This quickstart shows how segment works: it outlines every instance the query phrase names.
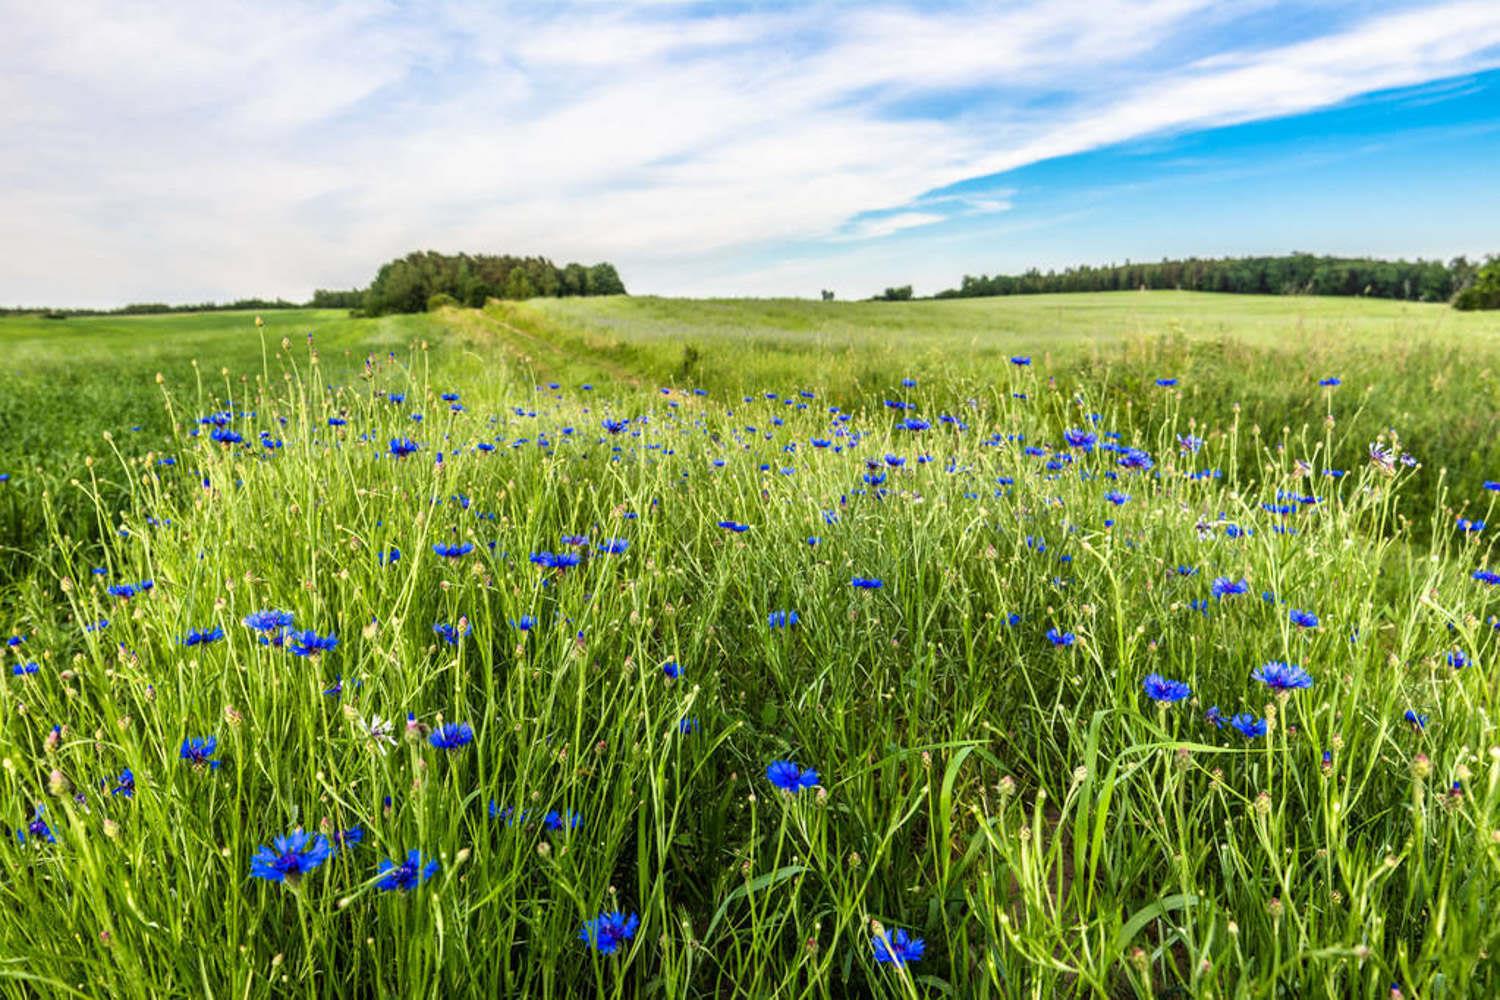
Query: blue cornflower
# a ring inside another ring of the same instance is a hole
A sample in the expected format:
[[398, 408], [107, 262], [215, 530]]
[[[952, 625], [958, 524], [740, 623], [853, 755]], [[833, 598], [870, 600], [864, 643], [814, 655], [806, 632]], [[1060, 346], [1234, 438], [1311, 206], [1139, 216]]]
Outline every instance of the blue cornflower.
[[768, 614], [768, 625], [771, 629], [792, 627], [799, 624], [801, 618], [796, 610], [777, 610]]
[[1329, 376], [1321, 379], [1318, 384], [1323, 387], [1334, 387], [1341, 384], [1341, 378], [1334, 376]]
[[1030, 366], [1032, 362], [1031, 356], [1013, 356], [1009, 359], [1013, 365], [1020, 366]]
[[1456, 519], [1457, 530], [1462, 533], [1471, 534], [1476, 534], [1480, 532], [1485, 528], [1486, 524], [1485, 520], [1471, 520], [1460, 517]]
[[883, 580], [879, 578], [868, 578], [856, 576], [852, 578], [851, 585], [858, 589], [881, 589], [883, 586]]
[[619, 538], [611, 538], [600, 542], [597, 546], [597, 550], [603, 554], [612, 555], [623, 554], [629, 548], [629, 544], [628, 540]]
[[1465, 653], [1459, 650], [1451, 650], [1446, 655], [1446, 662], [1455, 669], [1461, 669], [1468, 666], [1472, 661]]
[[924, 939], [912, 937], [905, 929], [896, 929], [893, 934], [887, 935], [883, 933], [876, 935], [873, 940], [874, 957], [878, 963], [889, 963], [899, 967], [922, 959], [925, 948]]
[[408, 852], [405, 862], [398, 864], [392, 860], [384, 860], [380, 862], [377, 872], [380, 878], [376, 886], [382, 891], [406, 891], [417, 887], [436, 873], [439, 867], [438, 860], [431, 860], [424, 867], [420, 850], [414, 849]]
[[612, 435], [617, 434], [625, 430], [629, 424], [629, 420], [604, 419], [601, 423], [604, 430]]
[[284, 638], [291, 652], [295, 655], [301, 657], [315, 656], [335, 648], [338, 643], [336, 635], [331, 633], [326, 636], [320, 636], [315, 630], [306, 630], [298, 632], [291, 632]]
[[392, 438], [389, 442], [389, 454], [395, 458], [404, 458], [416, 452], [419, 448], [418, 444], [409, 438]]
[[346, 849], [360, 844], [364, 838], [364, 832], [361, 827], [356, 826], [340, 831], [335, 831], [332, 836], [331, 842], [335, 850]]
[[1060, 647], [1069, 647], [1075, 644], [1076, 640], [1076, 636], [1072, 633], [1062, 631], [1054, 627], [1048, 630], [1046, 634], [1047, 639], [1055, 646]]
[[1247, 738], [1257, 738], [1266, 734], [1268, 727], [1266, 721], [1247, 712], [1237, 714], [1228, 721], [1231, 726]]
[[34, 661], [28, 661], [15, 664], [12, 669], [13, 676], [25, 676], [34, 674], [39, 671], [39, 665]]
[[701, 729], [701, 725], [698, 717], [685, 717], [679, 720], [678, 727], [680, 735], [692, 735], [698, 733]]
[[1151, 673], [1144, 678], [1143, 685], [1146, 694], [1154, 700], [1160, 703], [1171, 703], [1187, 699], [1191, 694], [1191, 688], [1186, 682], [1168, 679], [1156, 673]]
[[579, 932], [579, 939], [602, 955], [613, 954], [634, 937], [639, 925], [639, 917], [634, 914], [626, 914], [617, 911], [602, 913], [596, 917], [583, 923]]
[[1300, 666], [1280, 661], [1270, 661], [1252, 671], [1251, 678], [1258, 681], [1277, 691], [1286, 691], [1311, 687], [1314, 679]]
[[302, 875], [320, 866], [331, 856], [332, 850], [326, 837], [320, 834], [313, 838], [300, 828], [289, 834], [276, 837], [272, 846], [261, 846], [251, 859], [251, 876], [273, 881], [296, 883]]
[[815, 787], [818, 782], [818, 772], [814, 769], [801, 769], [796, 763], [785, 760], [776, 760], [767, 766], [766, 777], [776, 788], [794, 795], [804, 789]]
[[135, 788], [135, 779], [133, 773], [129, 768], [124, 768], [110, 791], [112, 796], [121, 796], [129, 798], [134, 796]]
[[206, 766], [214, 770], [220, 767], [221, 762], [216, 759], [212, 759], [217, 747], [217, 738], [213, 736], [184, 738], [179, 751], [180, 758], [199, 768]]
[[44, 806], [38, 804], [35, 808], [33, 818], [29, 821], [25, 830], [17, 830], [17, 837], [20, 843], [24, 844], [28, 834], [34, 838], [50, 843], [56, 843], [56, 837], [42, 817], [44, 810]]
[[681, 669], [678, 663], [674, 660], [668, 660], [662, 664], [662, 670], [664, 674], [668, 679], [675, 680], [681, 676]]
[[123, 600], [127, 600], [137, 595], [139, 591], [135, 584], [112, 584], [107, 588], [107, 592], [112, 596], [119, 598]]
[[1160, 387], [1173, 387], [1177, 385], [1179, 381], [1177, 378], [1157, 378], [1154, 383]]
[[435, 623], [432, 630], [449, 645], [457, 645], [460, 638], [466, 637], [472, 633], [472, 624], [465, 621], [461, 621], [462, 628], [446, 623]]
[[1473, 571], [1472, 578], [1478, 581], [1492, 586], [1496, 585], [1500, 585], [1500, 573], [1483, 569]]
[[447, 750], [455, 750], [473, 742], [473, 731], [471, 725], [467, 723], [443, 723], [435, 728], [429, 737], [430, 744], [435, 748]]
[[538, 625], [538, 619], [531, 615], [522, 614], [518, 619], [512, 620], [511, 624], [518, 630], [524, 632], [528, 632]]
[[1289, 618], [1292, 624], [1305, 628], [1311, 628], [1315, 627], [1320, 623], [1317, 615], [1311, 612], [1302, 610], [1292, 609], [1289, 613]]
[[213, 643], [221, 640], [226, 636], [221, 628], [215, 628], [211, 630], [190, 630], [186, 637], [181, 641], [183, 645], [189, 647]]
[[382, 551], [377, 553], [377, 562], [382, 565], [394, 566], [401, 558], [401, 553], [399, 548], [393, 546], [387, 551]]
[[1404, 715], [1404, 720], [1417, 730], [1424, 730], [1428, 721], [1428, 716], [1422, 713], [1418, 713], [1413, 710], [1407, 709]]
[[1242, 580], [1237, 583], [1228, 577], [1218, 577], [1213, 580], [1210, 587], [1212, 596], [1219, 599], [1229, 596], [1241, 595], [1248, 592], [1249, 586], [1248, 581]]
[[1141, 449], [1128, 448], [1120, 456], [1117, 461], [1120, 466], [1128, 469], [1144, 471], [1152, 468], [1154, 463], [1150, 455]]
[[572, 830], [580, 827], [582, 820], [581, 814], [569, 810], [562, 812], [551, 810], [544, 815], [543, 824], [547, 829], [558, 832], [568, 829]]
[[1087, 451], [1092, 450], [1098, 440], [1097, 435], [1089, 431], [1076, 429], [1068, 429], [1063, 432], [1063, 437], [1066, 443], [1071, 447]]
[[750, 525], [741, 523], [731, 520], [721, 520], [716, 524], [720, 528], [735, 533], [743, 533], [749, 530]]
[[1128, 502], [1131, 498], [1128, 494], [1113, 490], [1104, 494], [1104, 499], [1110, 503], [1117, 506], [1121, 506]]
[[291, 626], [294, 620], [292, 613], [275, 610], [262, 610], [247, 615], [243, 621], [246, 626], [258, 631], [269, 632]]
[[474, 545], [470, 541], [459, 544], [436, 543], [432, 546], [434, 553], [441, 557], [451, 559], [457, 559], [474, 551]]

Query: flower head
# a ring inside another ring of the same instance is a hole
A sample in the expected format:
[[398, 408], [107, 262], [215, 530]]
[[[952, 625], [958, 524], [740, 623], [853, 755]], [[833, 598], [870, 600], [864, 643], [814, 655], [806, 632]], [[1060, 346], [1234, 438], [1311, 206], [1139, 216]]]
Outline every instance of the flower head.
[[1258, 681], [1277, 691], [1285, 691], [1309, 688], [1313, 682], [1312, 676], [1300, 666], [1280, 661], [1270, 661], [1252, 671], [1251, 678]]
[[1191, 688], [1186, 682], [1168, 679], [1156, 673], [1151, 673], [1146, 676], [1143, 682], [1145, 693], [1151, 698], [1159, 703], [1172, 703], [1184, 700], [1191, 695]]
[[429, 736], [429, 743], [435, 748], [447, 750], [456, 750], [472, 742], [473, 738], [473, 731], [471, 725], [467, 723], [443, 723], [435, 728]]
[[803, 771], [796, 763], [786, 760], [776, 760], [767, 766], [766, 773], [768, 780], [777, 788], [790, 794], [795, 794], [804, 789], [815, 787], [818, 783], [817, 770], [809, 768]]
[[320, 834], [312, 838], [300, 828], [289, 834], [276, 837], [272, 846], [261, 846], [253, 856], [251, 863], [251, 876], [277, 882], [289, 882], [295, 884], [302, 875], [320, 866], [331, 856], [332, 850], [326, 837]]
[[213, 736], [185, 738], [181, 745], [179, 754], [180, 758], [199, 768], [206, 766], [210, 769], [219, 769], [221, 761], [212, 758], [217, 749], [217, 737]]
[[421, 851], [414, 849], [407, 853], [406, 860], [398, 864], [393, 860], [384, 860], [380, 862], [377, 873], [380, 877], [377, 886], [381, 891], [405, 891], [415, 888], [433, 876], [439, 868], [439, 861], [432, 860], [423, 865]]
[[639, 916], [615, 911], [602, 913], [593, 919], [584, 922], [579, 931], [579, 939], [600, 954], [607, 955], [613, 954], [634, 937], [639, 925]]
[[923, 939], [911, 936], [906, 930], [897, 928], [892, 934], [878, 933], [873, 940], [874, 955], [877, 962], [903, 966], [921, 959], [925, 949], [925, 943]]

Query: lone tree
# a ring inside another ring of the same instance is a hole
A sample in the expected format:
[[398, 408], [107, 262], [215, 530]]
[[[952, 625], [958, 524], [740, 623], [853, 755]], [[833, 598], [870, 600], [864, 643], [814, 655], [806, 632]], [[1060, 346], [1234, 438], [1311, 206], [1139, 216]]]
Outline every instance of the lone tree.
[[1500, 309], [1500, 256], [1491, 256], [1484, 265], [1475, 272], [1473, 283], [1458, 293], [1453, 300], [1453, 306], [1462, 311]]

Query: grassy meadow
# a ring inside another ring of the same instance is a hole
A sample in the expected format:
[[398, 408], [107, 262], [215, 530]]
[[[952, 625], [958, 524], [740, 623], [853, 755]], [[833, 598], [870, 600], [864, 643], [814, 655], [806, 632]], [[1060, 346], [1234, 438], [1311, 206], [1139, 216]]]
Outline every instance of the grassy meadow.
[[1396, 302], [1120, 293], [892, 304], [630, 298], [543, 300], [375, 320], [309, 312], [68, 319], [0, 319], [0, 544], [0, 996], [1201, 997], [1484, 997], [1500, 993], [1500, 731], [1500, 561], [1487, 526], [1500, 495], [1500, 318]]

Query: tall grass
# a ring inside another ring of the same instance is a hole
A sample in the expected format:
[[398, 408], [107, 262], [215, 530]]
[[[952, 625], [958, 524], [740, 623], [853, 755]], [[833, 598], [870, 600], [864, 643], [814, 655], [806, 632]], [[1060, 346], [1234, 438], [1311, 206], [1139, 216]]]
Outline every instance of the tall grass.
[[[1115, 376], [1058, 381], [1040, 359], [981, 378], [953, 363], [889, 368], [884, 385], [835, 413], [815, 378], [778, 380], [774, 396], [542, 382], [514, 340], [506, 363], [469, 364], [483, 330], [437, 346], [375, 357], [360, 378], [329, 378], [303, 343], [275, 348], [246, 383], [156, 388], [171, 441], [164, 451], [109, 439], [71, 487], [90, 500], [92, 531], [69, 522], [56, 495], [36, 498], [46, 533], [6, 609], [15, 644], [0, 675], [0, 811], [17, 836], [0, 850], [0, 982], [8, 995], [884, 996], [1230, 996], [1493, 995], [1500, 852], [1500, 740], [1494, 731], [1497, 593], [1473, 572], [1498, 566], [1486, 532], [1455, 532], [1438, 470], [1401, 462], [1402, 445], [1383, 435], [1377, 461], [1342, 437], [1357, 391], [1306, 389], [1327, 420], [1284, 433], [1195, 394], [1190, 376], [1143, 408]], [[364, 835], [297, 881], [252, 877], [256, 849], [295, 829]], [[296, 637], [243, 624], [260, 609], [280, 609], [338, 645], [313, 657], [292, 655]], [[579, 937], [583, 923], [611, 910], [639, 916], [639, 930], [609, 955]], [[383, 891], [378, 864], [419, 849], [438, 871], [411, 891]], [[1249, 674], [1276, 659], [1306, 667], [1312, 687], [1276, 694]], [[877, 963], [877, 946], [903, 930], [926, 941], [920, 961]], [[767, 780], [776, 759], [818, 771], [813, 787], [789, 794]], [[1189, 684], [1191, 699], [1159, 706], [1142, 689], [1151, 672]], [[1267, 721], [1256, 738], [1209, 721], [1210, 707]], [[217, 769], [181, 757], [184, 738], [216, 736]], [[442, 723], [470, 723], [473, 742], [449, 751], [430, 742]], [[1479, 489], [1463, 496], [1478, 518], [1499, 494]], [[577, 567], [545, 568], [542, 553], [578, 553]], [[1249, 583], [1241, 595], [1211, 596], [1219, 577]], [[1120, 464], [1129, 448], [1150, 454], [1149, 470]], [[1068, 429], [1094, 432], [1093, 446], [1063, 444]], [[222, 640], [185, 646], [189, 632], [216, 629]], [[474, 547], [445, 559], [434, 544]]]

